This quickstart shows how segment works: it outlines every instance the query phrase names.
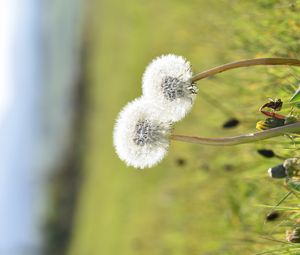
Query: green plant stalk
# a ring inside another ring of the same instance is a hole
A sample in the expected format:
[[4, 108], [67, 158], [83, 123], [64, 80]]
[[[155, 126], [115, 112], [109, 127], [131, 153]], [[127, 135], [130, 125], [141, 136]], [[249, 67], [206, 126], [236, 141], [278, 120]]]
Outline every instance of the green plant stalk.
[[300, 66], [300, 60], [291, 58], [257, 58], [255, 59], [248, 59], [229, 63], [210, 69], [195, 75], [191, 78], [191, 82], [196, 82], [202, 79], [209, 77], [225, 71], [237, 68], [252, 66], [261, 65], [281, 65], [296, 66]]
[[300, 133], [300, 122], [295, 123], [270, 129], [264, 131], [239, 135], [237, 136], [221, 138], [210, 138], [193, 136], [181, 135], [174, 134], [170, 135], [170, 139], [178, 141], [186, 142], [191, 143], [208, 145], [221, 146], [227, 146], [236, 145], [254, 142], [290, 133]]

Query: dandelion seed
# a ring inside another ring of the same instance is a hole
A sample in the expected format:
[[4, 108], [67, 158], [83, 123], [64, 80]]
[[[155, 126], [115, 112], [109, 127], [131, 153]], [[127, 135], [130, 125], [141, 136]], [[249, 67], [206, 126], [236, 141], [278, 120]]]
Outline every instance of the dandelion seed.
[[160, 115], [161, 110], [150, 102], [143, 98], [139, 98], [126, 105], [120, 113], [114, 128], [114, 145], [117, 153], [122, 160], [126, 162], [127, 165], [142, 169], [148, 167], [152, 167], [161, 161], [167, 152], [169, 144], [169, 136], [171, 129], [171, 123], [163, 119]]
[[181, 120], [192, 108], [198, 90], [195, 83], [191, 82], [192, 72], [190, 63], [182, 57], [170, 54], [168, 55], [164, 55], [153, 60], [146, 69], [146, 70], [143, 76], [143, 95], [157, 105], [158, 105], [164, 109], [163, 114], [168, 116], [169, 120], [173, 122]]

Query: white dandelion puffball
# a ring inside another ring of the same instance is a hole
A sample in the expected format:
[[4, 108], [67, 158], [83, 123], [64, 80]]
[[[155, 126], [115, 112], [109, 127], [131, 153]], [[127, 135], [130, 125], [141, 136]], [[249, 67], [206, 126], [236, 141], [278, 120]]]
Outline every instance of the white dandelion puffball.
[[161, 106], [164, 110], [165, 115], [169, 116], [170, 121], [176, 122], [182, 119], [192, 108], [198, 90], [195, 84], [191, 82], [192, 73], [190, 64], [187, 60], [180, 56], [170, 54], [161, 56], [155, 59], [149, 64], [144, 73], [142, 82], [143, 94], [147, 99], [151, 100], [156, 104]]
[[162, 160], [167, 152], [169, 145], [169, 141], [168, 137], [171, 130], [171, 123], [167, 121], [164, 121], [159, 117], [161, 110], [151, 103], [143, 98], [138, 98], [127, 104], [120, 113], [116, 122], [113, 136], [115, 149], [119, 157], [129, 166], [142, 169], [148, 167], [152, 167]]

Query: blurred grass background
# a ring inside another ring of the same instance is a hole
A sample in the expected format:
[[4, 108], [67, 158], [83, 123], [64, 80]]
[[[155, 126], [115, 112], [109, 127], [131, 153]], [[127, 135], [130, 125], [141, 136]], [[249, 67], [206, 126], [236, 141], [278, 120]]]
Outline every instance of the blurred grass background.
[[[147, 64], [158, 55], [172, 53], [184, 56], [191, 62], [195, 73], [228, 62], [244, 58], [282, 56], [299, 58], [300, 38], [299, 1], [274, 1], [270, 0], [242, 1], [217, 0], [161, 1], [129, 0], [123, 3], [116, 0], [90, 0], [87, 9], [83, 54], [84, 108], [80, 133], [77, 137], [77, 158], [80, 162], [82, 183], [76, 205], [74, 225], [67, 253], [71, 255], [109, 255], [120, 254], [124, 255], [203, 254], [251, 254], [275, 247], [281, 244], [268, 238], [285, 241], [285, 227], [282, 221], [290, 218], [288, 212], [275, 222], [265, 222], [265, 216], [271, 209], [256, 206], [260, 204], [275, 205], [287, 192], [282, 181], [269, 180], [266, 169], [280, 163], [279, 159], [264, 159], [256, 153], [257, 148], [271, 148], [281, 155], [289, 156], [297, 154], [297, 148], [286, 138], [279, 138], [252, 145], [219, 148], [172, 142], [168, 156], [155, 168], [142, 171], [127, 167], [118, 158], [112, 145], [112, 132], [116, 116], [124, 104], [141, 95], [141, 78]], [[254, 131], [256, 122], [264, 118], [257, 110], [270, 97], [279, 97], [286, 102], [298, 86], [300, 73], [296, 68], [280, 67], [273, 68], [255, 67], [231, 71], [200, 82], [198, 98], [192, 112], [181, 122], [175, 125], [175, 133], [209, 136], [227, 136], [244, 132]], [[222, 123], [235, 116], [241, 123], [237, 128], [230, 130], [222, 129]], [[290, 205], [298, 202], [293, 196], [286, 202]]]

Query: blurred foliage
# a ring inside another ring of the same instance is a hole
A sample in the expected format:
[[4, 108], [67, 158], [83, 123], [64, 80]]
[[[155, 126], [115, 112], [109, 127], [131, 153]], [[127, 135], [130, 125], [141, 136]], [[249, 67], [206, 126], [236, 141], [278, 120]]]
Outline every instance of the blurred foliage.
[[[172, 142], [168, 157], [155, 168], [142, 171], [125, 167], [115, 154], [112, 144], [112, 132], [115, 119], [121, 108], [129, 101], [141, 94], [141, 77], [146, 66], [154, 57], [166, 53], [181, 54], [192, 62], [195, 73], [211, 67], [243, 58], [281, 56], [299, 58], [300, 40], [299, 1], [248, 0], [244, 1], [215, 0], [209, 1], [200, 0], [181, 1], [177, 0], [151, 1], [129, 0], [123, 3], [116, 0], [91, 0], [88, 7], [85, 43], [86, 50], [85, 75], [86, 96], [83, 127], [79, 137], [82, 184], [75, 213], [75, 225], [68, 253], [72, 255], [120, 254], [124, 255], [203, 254], [254, 254], [271, 249], [281, 253], [298, 251], [298, 244], [285, 244], [285, 230], [295, 224], [300, 215], [297, 210], [281, 210], [279, 218], [273, 221], [266, 221], [266, 217], [288, 192], [283, 180], [275, 181], [267, 177], [267, 169], [282, 162], [280, 158], [298, 155], [298, 140], [293, 142], [285, 137], [268, 140], [253, 145], [219, 148]], [[255, 123], [264, 118], [257, 110], [271, 97], [282, 98], [284, 105], [282, 113], [288, 114], [293, 106], [286, 103], [298, 87], [300, 73], [296, 68], [282, 67], [253, 67], [231, 71], [200, 82], [198, 99], [193, 110], [186, 119], [176, 125], [174, 132], [207, 136], [226, 136], [255, 130]], [[281, 157], [263, 158], [255, 152], [262, 148], [272, 150]], [[231, 118], [238, 118], [240, 125], [231, 129], [223, 129], [221, 125]], [[291, 194], [281, 206], [297, 208], [298, 198]]]

